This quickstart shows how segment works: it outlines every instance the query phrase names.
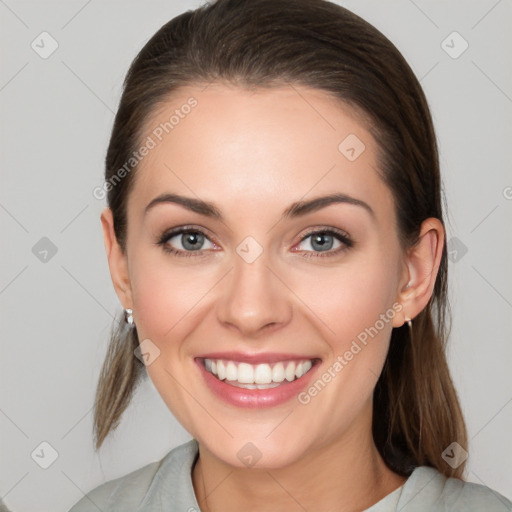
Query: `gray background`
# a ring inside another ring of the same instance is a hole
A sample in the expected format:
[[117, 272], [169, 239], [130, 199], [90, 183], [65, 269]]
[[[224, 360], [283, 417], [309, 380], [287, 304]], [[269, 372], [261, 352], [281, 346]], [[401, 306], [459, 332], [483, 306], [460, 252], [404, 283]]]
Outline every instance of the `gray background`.
[[[171, 448], [190, 438], [176, 422], [149, 380], [142, 385], [116, 433], [109, 438], [98, 455], [92, 448], [92, 406], [96, 382], [106, 349], [111, 321], [122, 310], [112, 288], [105, 255], [99, 216], [105, 203], [94, 198], [91, 191], [102, 182], [104, 155], [125, 72], [138, 50], [159, 27], [181, 11], [199, 6], [200, 1], [44, 1], [0, 0], [1, 68], [0, 84], [1, 126], [1, 156], [0, 223], [3, 235], [0, 271], [1, 344], [0, 390], [1, 468], [0, 495], [14, 511], [66, 511], [89, 489], [162, 457]], [[512, 499], [512, 385], [510, 376], [512, 319], [512, 176], [509, 157], [512, 134], [511, 1], [375, 1], [342, 2], [384, 32], [400, 49], [422, 82], [433, 112], [438, 135], [448, 206], [451, 291], [454, 321], [449, 350], [450, 367], [461, 398], [471, 441], [467, 480], [486, 484]], [[60, 46], [45, 60], [30, 45], [46, 30]], [[48, 442], [59, 456], [46, 470], [39, 466], [51, 462], [52, 449], [39, 443]], [[456, 30], [470, 46], [456, 59], [465, 42], [451, 33]], [[58, 251], [43, 253], [49, 248], [46, 236]]]

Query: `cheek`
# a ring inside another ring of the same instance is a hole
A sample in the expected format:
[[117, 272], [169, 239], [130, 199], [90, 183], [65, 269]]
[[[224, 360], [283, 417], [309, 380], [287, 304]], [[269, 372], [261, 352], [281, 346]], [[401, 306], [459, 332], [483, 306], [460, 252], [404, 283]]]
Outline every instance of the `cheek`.
[[198, 266], [189, 269], [185, 264], [181, 267], [166, 261], [165, 257], [150, 255], [146, 256], [142, 255], [134, 263], [131, 269], [131, 279], [134, 310], [134, 316], [138, 330], [140, 339], [149, 338], [161, 345], [165, 340], [179, 338], [179, 334], [188, 323], [193, 322], [200, 309], [201, 298], [206, 296], [212, 285], [212, 272]]
[[380, 307], [379, 301], [360, 301], [344, 304], [354, 312], [354, 317], [342, 310], [333, 315], [330, 322], [336, 334], [325, 335], [325, 340], [330, 346], [329, 358], [323, 362], [322, 369], [306, 389], [297, 396], [300, 410], [305, 422], [315, 422], [314, 418], [330, 418], [324, 429], [322, 442], [327, 444], [338, 437], [341, 432], [351, 432], [355, 436], [359, 427], [364, 428], [364, 418], [371, 414], [374, 389], [383, 368], [387, 355], [391, 330], [391, 320], [387, 323], [379, 318], [380, 313], [387, 310]]
[[[303, 311], [308, 314], [325, 335], [334, 351], [339, 352], [363, 331], [377, 324], [379, 331], [391, 332], [391, 321], [395, 313], [393, 308], [396, 298], [396, 289], [397, 277], [396, 266], [391, 259], [376, 252], [364, 257], [356, 257], [336, 267], [314, 269], [295, 276], [291, 286], [306, 306]], [[384, 327], [379, 320], [382, 314], [386, 315]]]
[[358, 260], [352, 264], [342, 265], [336, 270], [331, 268], [328, 272], [313, 272], [310, 276], [295, 283], [297, 293], [312, 313], [307, 313], [321, 332], [328, 351], [323, 372], [319, 375], [320, 383], [304, 399], [305, 403], [322, 390], [322, 399], [314, 406], [325, 409], [326, 413], [339, 415], [340, 422], [345, 417], [355, 415], [357, 410], [370, 398], [385, 361], [389, 345], [393, 319], [401, 307], [395, 300], [397, 276], [396, 267], [391, 260], [375, 254], [376, 256]]
[[207, 272], [199, 270], [199, 265], [194, 270], [169, 264], [164, 259], [140, 255], [131, 268], [134, 315], [140, 342], [149, 339], [159, 349], [159, 354], [146, 369], [151, 380], [169, 409], [187, 431], [194, 432], [194, 405], [186, 391], [191, 386], [183, 384], [188, 383], [190, 364], [186, 352], [188, 345], [185, 340], [195, 328], [201, 324], [202, 308], [215, 281], [211, 270]]

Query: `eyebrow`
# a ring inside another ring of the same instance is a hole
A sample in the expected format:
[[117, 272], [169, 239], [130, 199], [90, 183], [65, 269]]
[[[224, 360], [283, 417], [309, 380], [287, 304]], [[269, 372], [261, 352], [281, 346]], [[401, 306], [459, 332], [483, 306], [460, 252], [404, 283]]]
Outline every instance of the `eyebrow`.
[[[375, 219], [375, 211], [365, 202], [342, 193], [335, 193], [328, 195], [319, 197], [306, 201], [300, 201], [293, 203], [281, 213], [283, 218], [296, 218], [319, 210], [333, 204], [348, 204], [358, 206], [364, 208]], [[161, 204], [177, 204], [182, 206], [193, 212], [222, 221], [224, 220], [221, 212], [213, 203], [172, 193], [167, 193], [155, 197], [146, 207], [144, 212], [145, 214], [154, 207]]]

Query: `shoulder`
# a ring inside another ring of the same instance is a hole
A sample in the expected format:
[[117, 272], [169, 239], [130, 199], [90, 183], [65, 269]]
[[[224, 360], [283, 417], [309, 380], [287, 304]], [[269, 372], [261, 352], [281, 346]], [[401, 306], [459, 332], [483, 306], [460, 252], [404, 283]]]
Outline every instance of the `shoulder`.
[[434, 468], [422, 466], [415, 469], [403, 487], [397, 509], [406, 512], [420, 512], [434, 510], [441, 512], [447, 511], [481, 512], [483, 509], [487, 512], [512, 512], [512, 502], [497, 492], [483, 485], [468, 482], [455, 478], [447, 478]]
[[68, 512], [88, 512], [99, 509], [103, 512], [134, 512], [138, 510], [144, 510], [149, 507], [160, 491], [164, 481], [168, 492], [172, 492], [176, 486], [176, 490], [184, 478], [190, 480], [190, 470], [198, 449], [197, 441], [194, 439], [173, 449], [160, 460], [146, 465], [119, 478], [108, 481], [91, 490], [72, 507]]

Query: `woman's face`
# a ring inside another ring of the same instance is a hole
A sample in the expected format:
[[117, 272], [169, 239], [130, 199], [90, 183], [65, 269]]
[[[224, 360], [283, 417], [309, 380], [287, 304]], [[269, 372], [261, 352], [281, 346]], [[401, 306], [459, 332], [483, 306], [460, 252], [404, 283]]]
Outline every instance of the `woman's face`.
[[[372, 394], [386, 357], [392, 327], [404, 323], [398, 293], [407, 280], [397, 230], [392, 194], [379, 176], [376, 143], [359, 119], [325, 92], [298, 86], [251, 91], [220, 84], [179, 89], [147, 122], [143, 143], [147, 147], [136, 171], [134, 186], [128, 200], [127, 289], [122, 305], [131, 307], [151, 380], [174, 415], [204, 448], [226, 463], [236, 466], [282, 467], [327, 446], [367, 439], [371, 428]], [[336, 195], [339, 200], [318, 200]]]

